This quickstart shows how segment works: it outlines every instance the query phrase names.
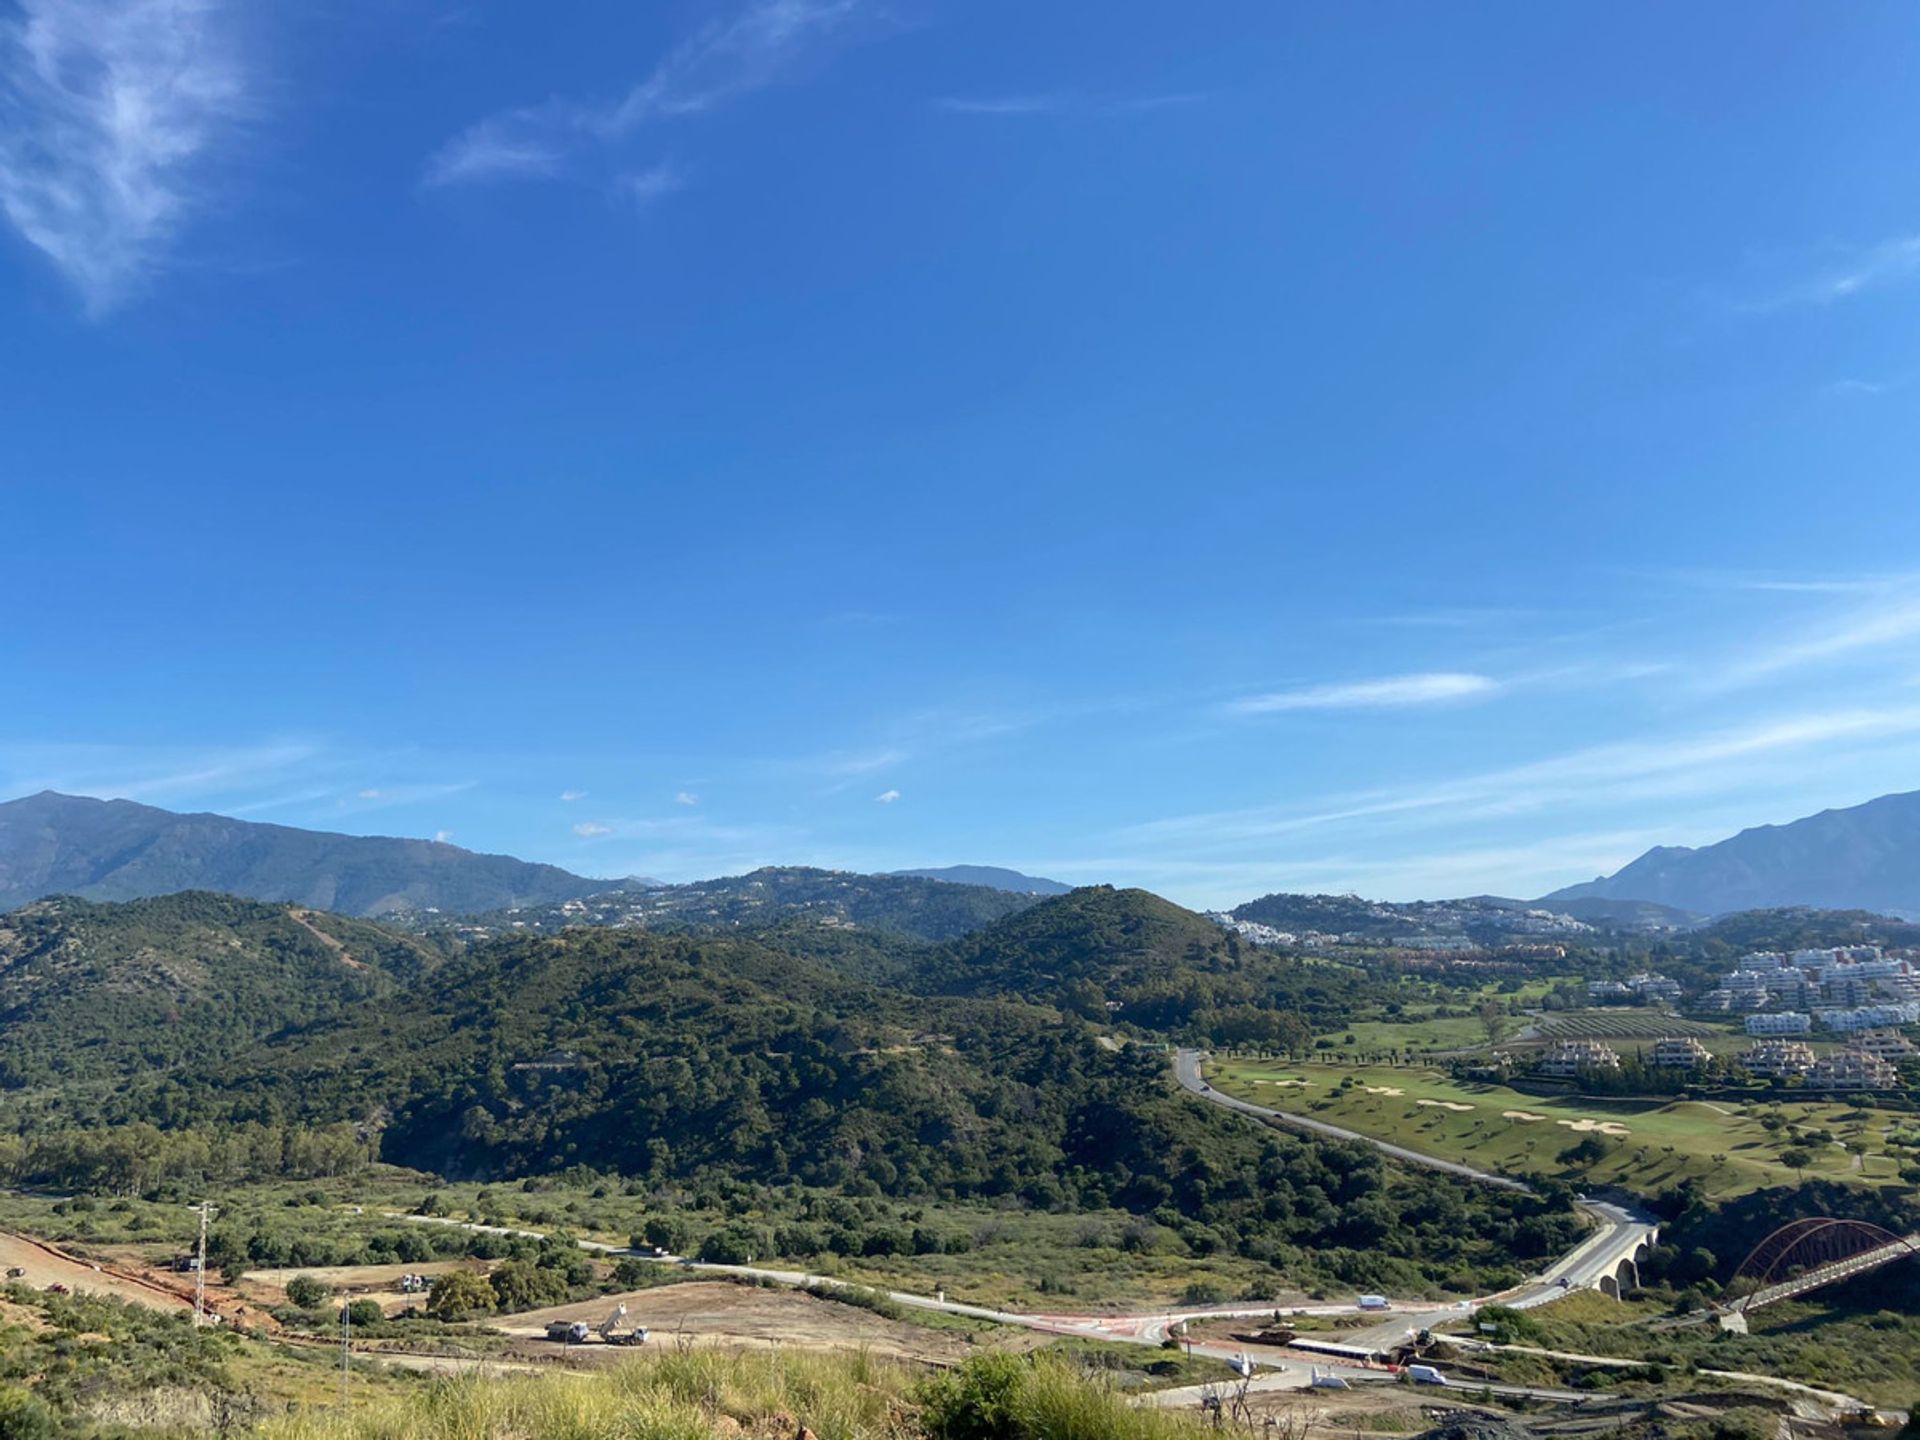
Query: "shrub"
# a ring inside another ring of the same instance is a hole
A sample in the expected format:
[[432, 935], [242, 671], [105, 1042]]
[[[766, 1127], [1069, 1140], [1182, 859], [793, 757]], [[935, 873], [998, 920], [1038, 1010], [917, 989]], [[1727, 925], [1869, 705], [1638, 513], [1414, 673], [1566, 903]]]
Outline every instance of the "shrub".
[[497, 1296], [487, 1276], [468, 1271], [454, 1271], [439, 1277], [433, 1284], [425, 1307], [430, 1315], [445, 1320], [461, 1320], [474, 1314], [490, 1312], [497, 1304]]
[[0, 1440], [49, 1440], [56, 1435], [58, 1428], [52, 1412], [26, 1390], [13, 1386], [0, 1387]]
[[325, 1303], [332, 1294], [331, 1287], [311, 1276], [303, 1274], [295, 1276], [286, 1283], [285, 1292], [289, 1303], [302, 1309], [314, 1309]]

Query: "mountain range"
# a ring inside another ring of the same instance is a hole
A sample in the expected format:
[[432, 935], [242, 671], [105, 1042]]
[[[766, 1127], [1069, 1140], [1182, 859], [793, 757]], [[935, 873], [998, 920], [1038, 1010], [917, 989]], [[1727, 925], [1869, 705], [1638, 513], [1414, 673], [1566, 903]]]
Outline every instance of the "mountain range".
[[244, 821], [211, 813], [180, 814], [126, 800], [101, 800], [46, 791], [0, 805], [0, 912], [55, 893], [116, 902], [192, 889], [214, 891], [361, 916], [432, 907], [468, 913], [527, 903], [555, 902], [609, 889], [616, 881], [583, 878], [553, 866], [477, 853], [439, 841], [347, 835]]
[[1001, 867], [981, 865], [953, 865], [944, 867], [900, 870], [889, 873], [897, 876], [922, 878], [1006, 891], [1017, 894], [1048, 896], [1068, 893], [1073, 887], [1054, 880], [1026, 875], [1017, 871]]
[[[686, 885], [584, 877], [559, 868], [420, 839], [356, 836], [251, 822], [214, 814], [180, 814], [125, 800], [101, 800], [47, 792], [0, 804], [0, 912], [55, 894], [114, 902], [198, 889], [358, 916], [481, 916], [481, 929], [555, 931], [578, 922], [663, 927], [758, 923], [794, 915], [892, 930], [924, 940], [949, 940], [1041, 899], [1069, 893], [1068, 885], [997, 866], [962, 865], [870, 875], [780, 866]], [[1673, 928], [1744, 910], [1803, 907], [1920, 917], [1920, 791], [1747, 830], [1709, 847], [1656, 847], [1614, 874], [1554, 891], [1530, 904], [1604, 928]], [[1353, 898], [1280, 894], [1240, 906], [1234, 918], [1286, 929], [1403, 933], [1435, 929], [1531, 934], [1524, 903], [1487, 896], [1409, 906], [1370, 906]]]
[[1756, 826], [1704, 848], [1655, 847], [1614, 874], [1555, 891], [1536, 903], [1556, 909], [1570, 902], [1601, 900], [1650, 902], [1708, 915], [1792, 906], [1837, 910], [1862, 910], [1920, 919], [1920, 791], [1884, 796], [1850, 808], [1828, 810], [1787, 824]]

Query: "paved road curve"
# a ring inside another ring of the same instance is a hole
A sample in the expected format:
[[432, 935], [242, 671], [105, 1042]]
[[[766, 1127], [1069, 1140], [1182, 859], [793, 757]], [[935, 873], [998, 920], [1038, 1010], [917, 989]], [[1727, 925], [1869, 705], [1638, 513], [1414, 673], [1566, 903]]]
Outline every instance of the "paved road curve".
[[[1609, 1204], [1584, 1200], [1579, 1207], [1598, 1223], [1596, 1229], [1539, 1276], [1498, 1295], [1440, 1306], [1430, 1301], [1396, 1301], [1393, 1317], [1379, 1326], [1340, 1336], [1342, 1343], [1368, 1348], [1392, 1346], [1413, 1331], [1467, 1315], [1481, 1305], [1497, 1303], [1522, 1308], [1550, 1302], [1574, 1289], [1590, 1287], [1658, 1236], [1651, 1218]], [[1190, 1308], [1121, 1315], [1044, 1315], [1001, 1310], [901, 1291], [887, 1295], [899, 1305], [1059, 1334], [1157, 1346], [1185, 1320], [1269, 1316], [1276, 1311], [1272, 1304]], [[1399, 1160], [1523, 1193], [1530, 1191], [1524, 1183], [1385, 1143], [1363, 1135], [1223, 1095], [1200, 1078], [1201, 1051], [1178, 1051], [1174, 1070], [1181, 1085], [1200, 1098], [1263, 1120], [1271, 1120], [1335, 1138], [1365, 1143]], [[1313, 1368], [1334, 1369], [1353, 1382], [1390, 1379], [1384, 1371], [1350, 1364], [1333, 1355], [1317, 1355], [1311, 1360], [1261, 1358], [1257, 1389], [1305, 1387]], [[693, 1271], [728, 1273], [795, 1287], [845, 1283], [801, 1271], [715, 1264], [643, 1255]], [[407, 1216], [409, 1220], [539, 1238], [541, 1233], [433, 1217]], [[1495, 1386], [1494, 1393], [1548, 1400], [1573, 1399], [1569, 1391]], [[1191, 1352], [1229, 1361], [1238, 1353], [1235, 1348], [1195, 1344]], [[1352, 1305], [1281, 1307], [1294, 1313], [1352, 1313]], [[610, 1254], [637, 1254], [622, 1247], [580, 1240], [582, 1247]], [[1178, 1393], [1161, 1403], [1179, 1403], [1186, 1396]]]
[[1202, 1051], [1186, 1049], [1177, 1051], [1175, 1058], [1175, 1077], [1184, 1088], [1216, 1104], [1296, 1129], [1336, 1139], [1363, 1143], [1404, 1162], [1457, 1175], [1468, 1179], [1506, 1189], [1527, 1192], [1529, 1188], [1522, 1182], [1421, 1153], [1317, 1120], [1270, 1108], [1223, 1094], [1210, 1086], [1201, 1076]]

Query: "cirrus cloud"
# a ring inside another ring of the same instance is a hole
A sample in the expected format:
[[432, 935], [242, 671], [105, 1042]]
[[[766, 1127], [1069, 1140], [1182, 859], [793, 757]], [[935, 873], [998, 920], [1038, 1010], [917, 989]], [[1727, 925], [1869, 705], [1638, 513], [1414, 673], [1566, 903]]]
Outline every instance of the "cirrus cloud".
[[1461, 672], [1427, 672], [1343, 683], [1326, 684], [1247, 697], [1228, 704], [1229, 712], [1248, 715], [1317, 710], [1394, 709], [1474, 701], [1489, 698], [1501, 688], [1498, 681], [1480, 674]]
[[235, 42], [232, 8], [225, 0], [19, 0], [16, 18], [0, 25], [0, 212], [68, 278], [96, 317], [123, 301], [165, 259], [172, 241], [206, 199], [205, 163], [249, 109], [251, 80]]

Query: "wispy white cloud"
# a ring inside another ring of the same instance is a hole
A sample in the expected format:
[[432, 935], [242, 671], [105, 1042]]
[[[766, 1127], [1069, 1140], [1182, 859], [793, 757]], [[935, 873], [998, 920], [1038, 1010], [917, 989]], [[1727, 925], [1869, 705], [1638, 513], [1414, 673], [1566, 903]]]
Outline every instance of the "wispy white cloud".
[[[1569, 878], [1611, 872], [1655, 844], [1674, 839], [1672, 832], [1644, 828], [1578, 832], [1542, 836], [1523, 844], [1495, 844], [1390, 854], [1316, 851], [1311, 857], [1189, 858], [1124, 854], [1093, 856], [1016, 858], [1015, 868], [1068, 880], [1131, 884], [1183, 894], [1190, 903], [1230, 905], [1271, 891], [1354, 893], [1398, 899], [1435, 898], [1490, 892], [1526, 897], [1569, 883]], [[1709, 831], [1697, 838], [1718, 838], [1719, 832]]]
[[616, 180], [614, 186], [615, 195], [626, 203], [643, 208], [682, 188], [684, 181], [678, 170], [670, 164], [660, 163], [645, 169], [623, 175]]
[[1025, 116], [1063, 113], [1072, 103], [1070, 97], [1052, 94], [1033, 94], [973, 97], [953, 96], [935, 98], [934, 108], [956, 114], [990, 116]]
[[429, 187], [473, 182], [551, 178], [561, 173], [565, 160], [565, 147], [541, 133], [546, 127], [542, 112], [536, 110], [521, 110], [484, 120], [457, 135], [430, 158], [422, 178]]
[[1708, 589], [1785, 594], [1856, 594], [1885, 593], [1912, 582], [1912, 576], [1869, 576], [1854, 575], [1782, 576], [1697, 572], [1685, 577], [1692, 583]]
[[1467, 629], [1513, 622], [1531, 621], [1540, 617], [1541, 611], [1511, 607], [1477, 607], [1438, 606], [1427, 609], [1404, 611], [1383, 615], [1355, 617], [1353, 623], [1376, 626], [1419, 628]]
[[700, 797], [691, 791], [681, 790], [674, 797], [676, 804], [688, 807], [696, 807], [700, 802]]
[[1853, 248], [1823, 268], [1803, 278], [1741, 303], [1737, 308], [1750, 313], [1759, 314], [1806, 306], [1829, 306], [1865, 293], [1898, 284], [1920, 275], [1920, 234], [1895, 236], [1872, 245]]
[[575, 835], [582, 838], [594, 838], [607, 836], [614, 833], [613, 827], [599, 822], [585, 821], [574, 824], [572, 830]]
[[936, 109], [959, 115], [1011, 118], [1055, 116], [1113, 116], [1187, 107], [1204, 103], [1210, 97], [1200, 92], [1161, 92], [1128, 97], [1100, 97], [1061, 92], [1021, 94], [937, 97], [932, 103]]
[[559, 799], [564, 803], [574, 803], [587, 797], [587, 792], [579, 789], [567, 789], [560, 792]]
[[1483, 675], [1459, 672], [1427, 672], [1344, 683], [1326, 684], [1253, 696], [1233, 701], [1226, 708], [1232, 713], [1250, 715], [1312, 710], [1395, 709], [1467, 702], [1489, 698], [1501, 688], [1499, 682]]
[[890, 805], [899, 801], [902, 797], [901, 792], [897, 789], [890, 788], [875, 796], [876, 802], [885, 805]]
[[1889, 591], [1875, 602], [1794, 630], [1782, 637], [1703, 673], [1702, 684], [1710, 690], [1735, 688], [1771, 679], [1789, 671], [1920, 641], [1920, 592], [1908, 584]]
[[1126, 827], [1116, 837], [1135, 844], [1178, 845], [1190, 851], [1233, 847], [1355, 822], [1419, 816], [1422, 824], [1515, 816], [1605, 794], [1609, 802], [1711, 792], [1752, 780], [1743, 763], [1762, 761], [1777, 766], [1779, 755], [1841, 744], [1872, 743], [1920, 735], [1920, 705], [1806, 712], [1721, 731], [1591, 746], [1523, 764], [1440, 781], [1334, 795], [1299, 806], [1269, 806], [1177, 816]]
[[1841, 397], [1879, 397], [1898, 387], [1898, 381], [1873, 381], [1850, 377], [1843, 377], [1827, 383], [1822, 389], [1826, 395]]
[[443, 799], [470, 791], [477, 787], [477, 781], [464, 780], [451, 782], [411, 782], [363, 787], [350, 796], [341, 796], [337, 802], [338, 808], [359, 812], [395, 808]]
[[452, 831], [445, 829], [441, 829], [436, 831], [433, 837], [436, 843], [446, 844], [451, 843], [454, 837]]
[[46, 254], [80, 293], [90, 313], [101, 315], [129, 296], [165, 259], [179, 231], [208, 200], [207, 164], [248, 111], [251, 77], [239, 52], [230, 6], [223, 0], [17, 0], [17, 14], [0, 27], [0, 209], [26, 240]]
[[907, 758], [906, 751], [893, 747], [885, 747], [870, 750], [834, 751], [802, 763], [802, 767], [824, 776], [841, 778], [856, 777], [874, 773], [897, 766]]
[[303, 739], [241, 745], [192, 747], [66, 743], [54, 744], [0, 744], [0, 791], [21, 794], [47, 789], [107, 799], [127, 799], [163, 804], [180, 800], [239, 795], [265, 785], [284, 787], [291, 777], [313, 768], [323, 758], [322, 746]]
[[[869, 0], [758, 0], [730, 18], [708, 24], [673, 48], [642, 79], [616, 100], [589, 101], [564, 98], [503, 111], [464, 129], [427, 161], [422, 180], [432, 186], [512, 179], [545, 178], [562, 173], [572, 157], [586, 149], [622, 142], [650, 123], [708, 112], [731, 100], [775, 83], [823, 46], [847, 33]], [[677, 175], [668, 167], [657, 166], [626, 177], [615, 186], [636, 201], [654, 201], [678, 185]]]

